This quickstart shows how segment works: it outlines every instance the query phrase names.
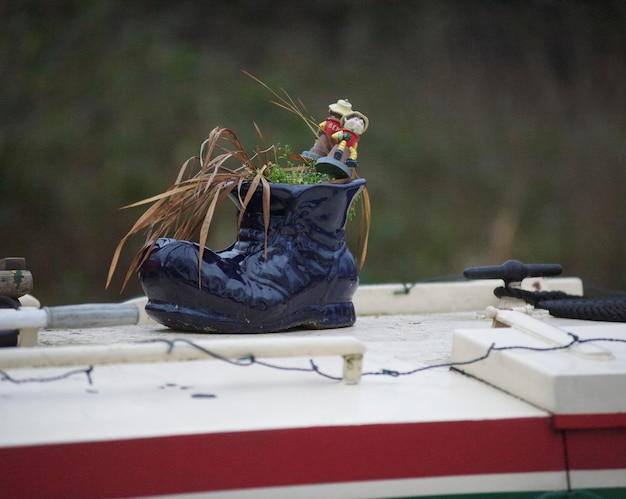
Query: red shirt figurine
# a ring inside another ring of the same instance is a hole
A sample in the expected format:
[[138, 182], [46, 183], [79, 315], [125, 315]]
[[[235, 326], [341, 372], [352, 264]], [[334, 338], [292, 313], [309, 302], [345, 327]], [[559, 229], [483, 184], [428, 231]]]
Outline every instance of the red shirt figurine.
[[312, 148], [308, 151], [305, 151], [300, 155], [304, 158], [312, 160], [318, 159], [319, 157], [327, 155], [332, 148], [337, 143], [330, 137], [342, 129], [341, 120], [343, 116], [352, 111], [352, 104], [346, 99], [339, 99], [336, 103], [329, 105], [328, 117], [318, 125], [318, 138]]

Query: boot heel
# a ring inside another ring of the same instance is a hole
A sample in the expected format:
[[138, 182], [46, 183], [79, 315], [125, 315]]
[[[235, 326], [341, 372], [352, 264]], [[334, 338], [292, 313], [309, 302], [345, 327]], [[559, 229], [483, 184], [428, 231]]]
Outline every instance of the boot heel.
[[355, 310], [352, 302], [344, 303], [328, 304], [321, 307], [315, 307], [311, 314], [317, 318], [312, 321], [306, 323], [302, 326], [308, 329], [325, 329], [347, 327], [352, 326], [356, 320]]

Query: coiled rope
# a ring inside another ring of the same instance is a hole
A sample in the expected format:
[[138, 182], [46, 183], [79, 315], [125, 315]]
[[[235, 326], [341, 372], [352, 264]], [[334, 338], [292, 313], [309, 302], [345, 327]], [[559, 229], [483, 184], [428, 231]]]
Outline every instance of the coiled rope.
[[552, 316], [564, 318], [613, 322], [626, 322], [626, 296], [594, 298], [571, 295], [558, 291], [551, 291], [535, 292], [507, 286], [495, 288], [494, 293], [498, 298], [509, 297], [521, 299], [538, 308], [547, 310]]

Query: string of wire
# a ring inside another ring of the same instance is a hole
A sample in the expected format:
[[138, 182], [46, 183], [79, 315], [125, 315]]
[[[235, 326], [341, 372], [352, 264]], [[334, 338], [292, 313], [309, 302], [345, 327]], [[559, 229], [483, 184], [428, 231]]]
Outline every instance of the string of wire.
[[[362, 376], [384, 376], [397, 377], [413, 375], [417, 373], [440, 368], [454, 368], [473, 364], [485, 360], [495, 352], [518, 350], [522, 350], [538, 352], [546, 352], [566, 350], [577, 344], [581, 344], [593, 342], [609, 342], [626, 343], [626, 339], [616, 338], [598, 338], [582, 339], [573, 333], [567, 332], [571, 339], [568, 343], [559, 346], [545, 347], [534, 347], [518, 345], [504, 346], [498, 346], [493, 342], [483, 355], [464, 361], [446, 362], [424, 366], [405, 371], [401, 371], [383, 368], [377, 371], [362, 372]], [[189, 339], [179, 338], [175, 339], [156, 339], [146, 340], [138, 343], [164, 343], [168, 346], [167, 353], [171, 353], [177, 344], [184, 344], [193, 347], [209, 356], [228, 364], [241, 367], [247, 367], [257, 365], [276, 370], [295, 372], [310, 372], [331, 380], [339, 381], [343, 378], [321, 371], [313, 359], [309, 359], [310, 367], [284, 366], [260, 360], [253, 355], [245, 356], [234, 360], [223, 356], [201, 346]], [[78, 374], [83, 374], [87, 377], [89, 384], [93, 384], [92, 374], [94, 370], [94, 365], [88, 367], [72, 370], [55, 376], [18, 379], [10, 375], [5, 371], [0, 369], [0, 381], [6, 381], [17, 384], [40, 382], [52, 382], [62, 380]]]

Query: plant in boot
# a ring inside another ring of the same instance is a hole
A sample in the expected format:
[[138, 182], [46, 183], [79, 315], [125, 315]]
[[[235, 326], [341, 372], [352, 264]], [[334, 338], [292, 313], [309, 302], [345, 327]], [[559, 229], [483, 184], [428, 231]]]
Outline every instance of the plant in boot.
[[[242, 217], [236, 242], [224, 251], [215, 252], [189, 241], [161, 238], [151, 247], [147, 257], [139, 269], [139, 276], [149, 301], [146, 308], [148, 314], [161, 323], [176, 329], [238, 333], [272, 332], [302, 326], [314, 328], [346, 327], [355, 323], [355, 313], [351, 300], [358, 284], [357, 267], [345, 241], [344, 232], [349, 206], [365, 186], [364, 179], [356, 179], [348, 183], [303, 185], [272, 184], [270, 191], [270, 222], [266, 233], [263, 218], [263, 192], [260, 188], [255, 191]], [[244, 197], [250, 192], [249, 184], [243, 184], [240, 192]]]
[[[291, 154], [289, 148], [262, 148], [249, 158], [233, 131], [216, 127], [201, 147], [200, 158], [192, 158], [183, 164], [175, 183], [163, 193], [132, 205], [151, 204], [116, 248], [109, 272], [107, 287], [110, 282], [122, 248], [130, 236], [142, 231], [147, 231], [147, 242], [135, 257], [126, 275], [124, 285], [136, 271], [149, 301], [145, 310], [157, 321], [174, 329], [242, 333], [280, 331], [299, 326], [315, 328], [345, 327], [354, 324], [355, 314], [351, 300], [358, 284], [358, 268], [345, 240], [345, 228], [352, 202], [358, 197], [363, 206], [360, 239], [362, 247], [361, 266], [365, 257], [369, 224], [369, 203], [364, 180], [357, 177], [327, 182], [300, 156]], [[209, 229], [217, 205], [228, 197], [238, 208], [237, 241], [223, 251], [216, 252], [205, 247]], [[199, 160], [201, 169], [194, 174], [190, 167]]]
[[[312, 160], [305, 159], [292, 153], [290, 145], [282, 147], [278, 146], [274, 148], [275, 156], [275, 160], [269, 167], [266, 177], [269, 182], [278, 183], [285, 183], [294, 185], [311, 184], [315, 184], [333, 180], [332, 176], [319, 172]], [[303, 160], [299, 164], [295, 163], [299, 160]]]

